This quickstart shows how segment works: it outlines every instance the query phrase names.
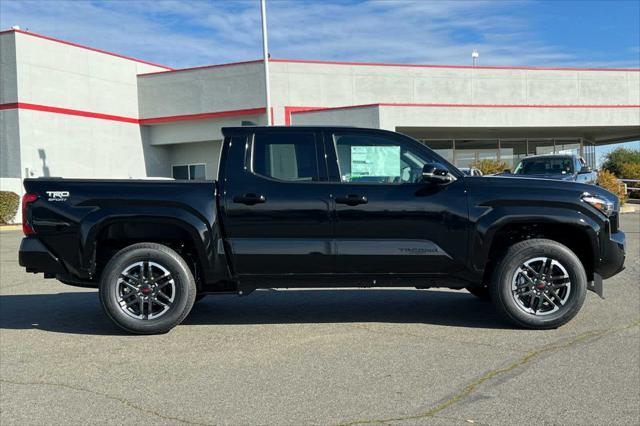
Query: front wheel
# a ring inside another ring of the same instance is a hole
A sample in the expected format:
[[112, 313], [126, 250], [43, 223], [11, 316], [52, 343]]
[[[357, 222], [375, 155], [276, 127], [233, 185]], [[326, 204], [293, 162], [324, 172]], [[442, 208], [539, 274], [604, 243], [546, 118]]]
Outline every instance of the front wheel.
[[195, 280], [187, 264], [179, 254], [164, 245], [152, 243], [138, 243], [120, 250], [109, 262], [103, 272], [99, 290], [100, 299], [104, 311], [115, 324], [129, 332], [140, 334], [152, 334], [165, 333], [183, 321], [192, 308], [196, 294]]
[[532, 239], [517, 243], [510, 247], [499, 262], [494, 272], [491, 284], [490, 293], [496, 309], [506, 318], [518, 326], [534, 329], [547, 329], [559, 327], [573, 318], [579, 311], [586, 297], [587, 281], [585, 270], [579, 259], [569, 248], [555, 241], [544, 239]]

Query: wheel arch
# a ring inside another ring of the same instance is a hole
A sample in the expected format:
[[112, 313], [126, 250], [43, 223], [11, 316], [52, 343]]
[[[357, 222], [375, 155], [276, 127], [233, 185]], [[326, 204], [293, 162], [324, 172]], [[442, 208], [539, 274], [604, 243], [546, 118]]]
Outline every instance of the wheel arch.
[[200, 284], [228, 279], [228, 271], [223, 253], [218, 252], [222, 245], [216, 243], [220, 236], [214, 224], [213, 228], [199, 218], [183, 212], [158, 212], [158, 214], [117, 214], [101, 211], [101, 215], [91, 220], [85, 220], [81, 231], [82, 263], [95, 277], [99, 277], [101, 269], [117, 250], [136, 243], [145, 242], [155, 242], [169, 246], [181, 254], [190, 265]]
[[585, 268], [588, 280], [593, 280], [594, 269], [599, 255], [599, 242], [598, 235], [601, 230], [600, 226], [592, 220], [577, 212], [575, 216], [564, 213], [562, 215], [542, 214], [538, 216], [526, 215], [506, 216], [484, 227], [483, 238], [476, 234], [473, 242], [472, 255], [473, 267], [477, 270], [481, 270], [484, 283], [490, 277], [497, 261], [506, 248], [518, 242], [535, 238], [543, 238], [555, 241], [566, 246], [575, 253]]

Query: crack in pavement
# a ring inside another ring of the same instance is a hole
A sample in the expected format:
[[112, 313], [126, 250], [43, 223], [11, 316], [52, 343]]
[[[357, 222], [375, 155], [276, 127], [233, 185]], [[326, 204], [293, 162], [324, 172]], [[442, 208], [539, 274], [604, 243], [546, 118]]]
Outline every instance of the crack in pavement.
[[447, 342], [463, 344], [475, 346], [483, 346], [503, 350], [507, 349], [513, 352], [527, 353], [526, 351], [512, 348], [505, 348], [500, 346], [487, 343], [469, 341], [463, 340], [453, 339], [446, 337], [436, 337], [414, 333], [383, 330], [379, 330], [360, 324], [348, 324], [353, 328], [364, 330], [372, 333], [392, 335], [395, 336], [400, 336], [413, 337], [423, 339], [436, 340], [440, 342], [444, 341]]
[[340, 423], [339, 426], [351, 426], [367, 424], [387, 424], [393, 422], [433, 418], [437, 414], [463, 400], [472, 394], [478, 387], [486, 382], [491, 380], [498, 376], [508, 373], [527, 364], [533, 360], [545, 354], [556, 352], [566, 349], [583, 342], [596, 340], [606, 335], [625, 330], [633, 327], [640, 326], [640, 319], [632, 322], [624, 326], [600, 330], [596, 330], [588, 331], [578, 335], [571, 339], [553, 343], [531, 351], [515, 361], [506, 366], [489, 371], [482, 376], [472, 381], [465, 386], [457, 393], [427, 411], [413, 415], [380, 419], [366, 419]]
[[127, 399], [88, 389], [67, 384], [51, 382], [40, 381], [26, 382], [9, 380], [0, 378], [0, 383], [4, 383], [17, 385], [34, 386], [50, 386], [64, 388], [103, 397], [117, 402], [148, 415], [152, 415], [165, 420], [193, 425], [206, 426], [211, 426], [210, 424], [197, 422], [162, 414], [158, 412], [144, 408], [133, 403]]

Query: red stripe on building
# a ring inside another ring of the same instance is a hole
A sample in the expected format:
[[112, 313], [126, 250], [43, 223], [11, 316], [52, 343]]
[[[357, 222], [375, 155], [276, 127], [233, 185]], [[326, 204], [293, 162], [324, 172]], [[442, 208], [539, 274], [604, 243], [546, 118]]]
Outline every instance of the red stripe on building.
[[113, 115], [86, 111], [48, 106], [28, 103], [19, 102], [17, 103], [0, 104], [0, 110], [15, 109], [21, 109], [39, 111], [67, 115], [85, 117], [106, 120], [137, 124], [140, 121], [136, 118]]
[[255, 108], [238, 110], [234, 110], [214, 112], [203, 113], [183, 115], [169, 116], [141, 119], [139, 120], [140, 124], [156, 124], [180, 121], [198, 120], [214, 118], [230, 117], [248, 115], [266, 114], [266, 107], [261, 107], [259, 108]]
[[262, 114], [266, 113], [266, 107], [257, 108], [211, 112], [195, 114], [168, 116], [141, 119], [86, 111], [48, 106], [28, 103], [19, 102], [15, 103], [0, 104], [0, 110], [21, 109], [38, 111], [59, 114], [91, 118], [135, 124], [157, 124], [181, 121], [187, 121], [227, 117]]

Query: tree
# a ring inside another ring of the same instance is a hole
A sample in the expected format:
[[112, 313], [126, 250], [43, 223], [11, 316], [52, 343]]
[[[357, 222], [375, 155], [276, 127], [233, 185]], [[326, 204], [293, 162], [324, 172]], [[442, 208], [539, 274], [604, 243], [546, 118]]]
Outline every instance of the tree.
[[604, 161], [602, 165], [602, 169], [611, 172], [619, 178], [624, 178], [623, 171], [623, 164], [635, 164], [640, 165], [640, 150], [623, 148], [618, 148], [604, 155]]

